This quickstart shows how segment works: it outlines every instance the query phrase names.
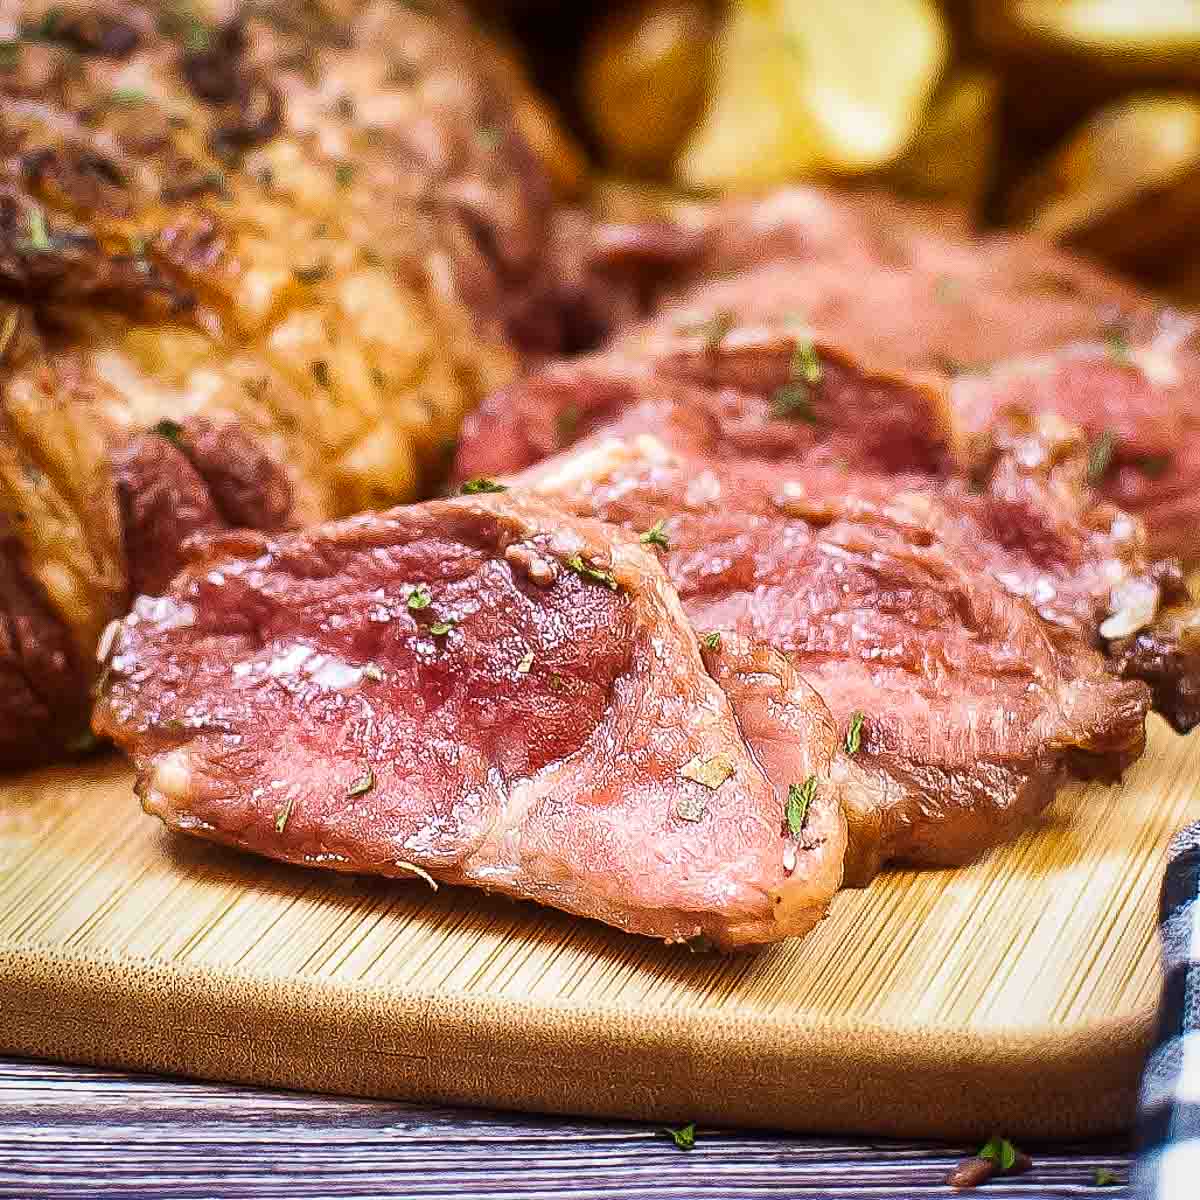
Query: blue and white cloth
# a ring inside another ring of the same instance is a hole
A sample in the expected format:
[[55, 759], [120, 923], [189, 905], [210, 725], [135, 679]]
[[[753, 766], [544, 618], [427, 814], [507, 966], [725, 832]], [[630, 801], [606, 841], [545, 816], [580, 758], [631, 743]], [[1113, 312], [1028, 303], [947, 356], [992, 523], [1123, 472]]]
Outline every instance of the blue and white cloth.
[[1137, 1157], [1132, 1176], [1132, 1195], [1138, 1200], [1198, 1200], [1200, 1196], [1200, 825], [1189, 826], [1172, 840], [1160, 904], [1160, 923], [1165, 975], [1156, 1041], [1147, 1063], [1139, 1100]]

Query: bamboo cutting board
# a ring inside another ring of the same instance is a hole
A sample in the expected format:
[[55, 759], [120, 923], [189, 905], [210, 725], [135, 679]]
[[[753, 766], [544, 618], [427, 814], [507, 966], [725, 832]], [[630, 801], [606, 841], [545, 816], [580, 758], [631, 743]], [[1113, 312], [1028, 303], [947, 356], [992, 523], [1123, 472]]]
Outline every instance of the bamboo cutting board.
[[966, 870], [888, 873], [866, 890], [841, 893], [826, 921], [806, 940], [736, 957], [693, 955], [553, 912], [464, 890], [341, 876], [273, 864], [168, 833], [133, 801], [128, 770], [114, 759], [15, 778], [0, 785], [0, 1052], [306, 1089], [596, 1115], [900, 1135], [1055, 1137], [1100, 1133], [1127, 1124], [1158, 997], [1157, 892], [1170, 833], [1200, 815], [1200, 737], [1178, 739], [1155, 719], [1150, 751], [1118, 790], [1092, 786], [1068, 789], [1035, 831]]

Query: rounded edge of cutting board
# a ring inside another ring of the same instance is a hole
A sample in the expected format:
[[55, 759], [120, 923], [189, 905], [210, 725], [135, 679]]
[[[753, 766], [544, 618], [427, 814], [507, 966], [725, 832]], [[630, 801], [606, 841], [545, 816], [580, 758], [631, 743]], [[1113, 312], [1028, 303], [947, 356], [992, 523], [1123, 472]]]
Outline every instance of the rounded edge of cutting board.
[[657, 1121], [685, 1121], [806, 1131], [973, 1139], [997, 1130], [1021, 1138], [1086, 1137], [1114, 1132], [1129, 1126], [1154, 1019], [1153, 1011], [1068, 1028], [938, 1031], [796, 1015], [778, 1019], [577, 1007], [564, 1002], [532, 1004], [505, 998], [404, 993], [311, 978], [298, 979], [0, 943], [0, 1051], [28, 1056], [232, 1082], [386, 1098]]

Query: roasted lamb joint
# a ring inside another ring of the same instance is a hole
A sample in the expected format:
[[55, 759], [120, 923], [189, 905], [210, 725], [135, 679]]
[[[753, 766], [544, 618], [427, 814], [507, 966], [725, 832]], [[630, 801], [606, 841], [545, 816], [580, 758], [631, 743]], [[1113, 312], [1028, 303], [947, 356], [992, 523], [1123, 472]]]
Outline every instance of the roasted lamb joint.
[[[0, 732], [0, 767], [58, 756], [78, 736], [98, 634], [140, 592], [155, 591], [171, 577], [185, 536], [238, 525], [269, 529], [396, 503], [433, 486], [465, 411], [529, 359], [580, 347], [599, 337], [621, 292], [619, 280], [598, 280], [579, 257], [569, 215], [556, 213], [546, 173], [523, 133], [530, 97], [457, 4], [401, 5], [385, 0], [333, 0], [329, 3], [99, 4], [0, 0], [0, 519], [12, 541], [0, 562], [0, 592], [37, 603], [47, 655], [70, 643], [78, 696], [59, 688]], [[18, 670], [35, 646], [13, 636], [0, 641], [0, 671]]]
[[[837, 732], [824, 706], [783, 664], [747, 674], [750, 649], [737, 644], [709, 672], [665, 573], [634, 537], [532, 498], [482, 494], [409, 507], [276, 537], [237, 535], [207, 545], [159, 599], [141, 599], [114, 635], [95, 726], [134, 758], [143, 805], [175, 828], [293, 862], [486, 887], [672, 941], [703, 938], [725, 948], [801, 934], [820, 917], [841, 880], [844, 792], [854, 786], [837, 761]], [[737, 714], [774, 704], [793, 727], [788, 744], [765, 758]], [[805, 803], [792, 799], [811, 777]]]

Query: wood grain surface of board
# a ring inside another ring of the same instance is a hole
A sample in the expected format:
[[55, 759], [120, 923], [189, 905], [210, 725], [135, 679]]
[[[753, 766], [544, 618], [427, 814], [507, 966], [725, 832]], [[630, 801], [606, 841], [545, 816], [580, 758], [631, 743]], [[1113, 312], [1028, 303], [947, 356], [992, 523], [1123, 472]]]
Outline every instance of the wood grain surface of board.
[[1159, 994], [1156, 897], [1170, 834], [1200, 815], [1200, 738], [1177, 738], [1155, 719], [1148, 753], [1119, 787], [1069, 787], [1033, 831], [966, 869], [887, 872], [867, 889], [840, 893], [827, 920], [808, 938], [733, 957], [691, 954], [548, 910], [464, 890], [385, 881], [284, 866], [171, 834], [139, 811], [127, 767], [113, 758], [11, 778], [0, 784], [0, 1051], [36, 1057], [338, 1093], [598, 1116], [890, 1135], [972, 1138], [1000, 1128], [1013, 1137], [1080, 1137], [1123, 1128], [1129, 1121]]

